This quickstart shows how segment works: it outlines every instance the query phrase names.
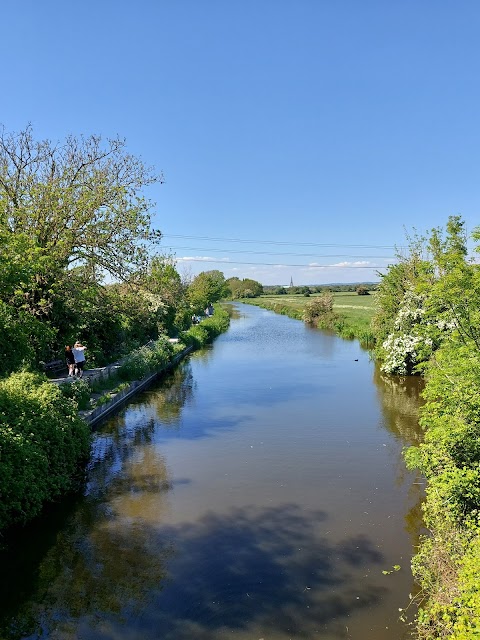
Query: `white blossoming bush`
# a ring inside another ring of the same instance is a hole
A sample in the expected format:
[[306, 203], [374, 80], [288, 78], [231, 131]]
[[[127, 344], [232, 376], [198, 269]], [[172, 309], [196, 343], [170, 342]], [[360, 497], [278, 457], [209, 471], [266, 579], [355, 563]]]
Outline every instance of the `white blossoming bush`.
[[382, 345], [386, 355], [380, 370], [390, 374], [405, 375], [410, 374], [417, 363], [417, 350], [418, 346], [422, 341], [421, 337], [407, 334], [390, 334]]
[[410, 290], [405, 293], [400, 307], [394, 322], [394, 330], [382, 344], [382, 363], [381, 370], [386, 373], [400, 375], [409, 375], [415, 372], [415, 368], [421, 363], [427, 361], [440, 342], [440, 333], [448, 328], [449, 323], [444, 322], [440, 328], [437, 322], [431, 322], [425, 308], [425, 295]]
[[407, 291], [404, 295], [402, 305], [397, 314], [394, 324], [395, 330], [404, 330], [417, 324], [423, 320], [425, 314], [425, 310], [423, 306], [425, 297], [412, 291]]

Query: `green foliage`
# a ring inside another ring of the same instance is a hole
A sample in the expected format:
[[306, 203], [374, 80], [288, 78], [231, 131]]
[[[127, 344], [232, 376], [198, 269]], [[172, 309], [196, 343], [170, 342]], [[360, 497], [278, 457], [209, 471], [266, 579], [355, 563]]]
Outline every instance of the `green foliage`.
[[114, 393], [108, 392], [98, 398], [95, 402], [95, 407], [104, 406], [102, 405], [107, 404], [112, 400], [113, 394]]
[[400, 571], [401, 567], [400, 565], [393, 565], [391, 570], [383, 570], [382, 573], [384, 575], [389, 575], [395, 572], [396, 572]]
[[63, 269], [74, 263], [99, 267], [118, 277], [123, 277], [132, 269], [144, 264], [147, 241], [156, 239], [157, 234], [150, 229], [150, 202], [140, 193], [143, 187], [158, 181], [158, 177], [138, 159], [125, 152], [125, 141], [118, 138], [103, 142], [99, 136], [79, 137], [69, 136], [61, 144], [35, 140], [31, 126], [13, 135], [2, 131], [0, 137], [0, 200], [5, 214], [0, 218], [0, 225], [13, 234], [24, 233], [46, 257]]
[[82, 469], [89, 453], [90, 429], [77, 415], [77, 406], [74, 401], [63, 396], [60, 390], [39, 374], [16, 373], [0, 382], [0, 531], [16, 523], [23, 523], [37, 515], [45, 502], [54, 500], [74, 488], [83, 475]]
[[[480, 348], [480, 333], [477, 328], [480, 317], [478, 306], [480, 299], [480, 276], [477, 266], [466, 261], [466, 239], [463, 229], [463, 223], [458, 216], [452, 216], [448, 221], [445, 238], [440, 229], [434, 229], [428, 239], [416, 238], [410, 242], [408, 256], [402, 256], [399, 264], [391, 267], [380, 283], [377, 294], [378, 308], [373, 324], [378, 340], [377, 357], [383, 361], [383, 371], [404, 375], [418, 372], [442, 343], [453, 332], [458, 332], [464, 342], [471, 340]], [[428, 253], [428, 260], [424, 257]]]
[[142, 379], [150, 373], [160, 369], [166, 365], [170, 361], [173, 349], [171, 344], [165, 338], [161, 338], [151, 345], [144, 346], [131, 352], [123, 361], [117, 372], [119, 379], [129, 381]]
[[48, 323], [42, 322], [28, 313], [0, 301], [0, 376], [9, 374], [22, 368], [37, 368], [40, 360], [49, 361], [50, 347], [54, 340], [54, 331]]
[[159, 328], [167, 325], [148, 300], [118, 285], [103, 288], [102, 281], [106, 271], [119, 280], [132, 279], [132, 273], [142, 273], [147, 263], [149, 248], [160, 235], [150, 228], [150, 204], [140, 191], [158, 179], [151, 170], [126, 152], [124, 140], [115, 139], [104, 142], [97, 136], [77, 138], [70, 136], [61, 144], [35, 140], [30, 126], [17, 134], [0, 133], [0, 335], [0, 376], [23, 367], [36, 369], [40, 360], [53, 360], [63, 356], [64, 345], [82, 339], [89, 344], [89, 363], [102, 364], [157, 336]]
[[227, 330], [230, 322], [229, 314], [223, 309], [217, 307], [214, 312], [213, 316], [203, 319], [201, 323], [197, 325], [193, 325], [190, 329], [181, 333], [180, 337], [183, 343], [187, 345], [192, 345], [197, 349], [211, 342], [219, 335]]
[[432, 533], [431, 537], [424, 538], [411, 566], [422, 589], [424, 599], [417, 619], [417, 630], [419, 639], [455, 638], [459, 640], [476, 637], [480, 632], [480, 599], [478, 595], [478, 575], [480, 520], [480, 400], [478, 392], [480, 385], [480, 350], [478, 346], [478, 308], [480, 301], [478, 285], [478, 267], [466, 261], [461, 221], [457, 217], [450, 219], [445, 240], [437, 229], [432, 233], [431, 242], [435, 278], [428, 283], [422, 278], [417, 284], [417, 289], [423, 300], [423, 328], [434, 332], [435, 350], [423, 368], [427, 383], [424, 394], [426, 402], [421, 413], [421, 424], [425, 431], [424, 443], [405, 452], [407, 466], [419, 469], [428, 481], [424, 508], [426, 525]]
[[304, 312], [304, 321], [309, 324], [316, 324], [317, 326], [321, 323], [323, 324], [327, 323], [331, 324], [333, 311], [333, 294], [330, 292], [325, 292], [310, 302], [306, 304]]
[[182, 332], [180, 336], [182, 341], [188, 346], [192, 345], [196, 348], [200, 348], [208, 343], [209, 337], [208, 331], [206, 329], [202, 324], [198, 324], [193, 326], [186, 331]]
[[369, 291], [367, 287], [363, 285], [361, 285], [356, 288], [357, 295], [369, 295]]
[[91, 388], [88, 380], [81, 378], [83, 379], [76, 379], [72, 381], [68, 381], [60, 385], [59, 388], [64, 396], [73, 400], [77, 405], [79, 410], [83, 410], [88, 408], [91, 392]]
[[173, 335], [179, 330], [185, 328], [187, 320], [191, 314], [186, 300], [186, 286], [182, 281], [176, 268], [175, 259], [171, 256], [163, 256], [157, 255], [151, 260], [146, 273], [140, 279], [140, 292], [144, 289], [150, 294], [149, 298], [158, 316], [158, 331]]
[[244, 298], [253, 298], [257, 297], [263, 293], [263, 286], [255, 280], [246, 278], [242, 280], [236, 277], [233, 277], [225, 281], [230, 291], [232, 300]]
[[199, 273], [194, 279], [187, 289], [187, 298], [193, 312], [201, 314], [208, 304], [216, 302], [228, 296], [229, 290], [223, 274], [217, 270], [213, 270]]

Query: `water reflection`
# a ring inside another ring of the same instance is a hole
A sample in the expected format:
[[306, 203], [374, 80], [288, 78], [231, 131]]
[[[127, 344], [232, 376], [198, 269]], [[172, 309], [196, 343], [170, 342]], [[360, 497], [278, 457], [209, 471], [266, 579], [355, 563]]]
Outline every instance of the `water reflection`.
[[407, 445], [418, 444], [422, 439], [422, 430], [418, 423], [419, 410], [422, 405], [421, 393], [424, 386], [423, 381], [420, 377], [414, 376], [407, 377], [389, 376], [381, 372], [380, 367], [376, 366], [374, 370], [374, 380], [380, 400], [384, 419], [384, 426]]
[[[322, 512], [304, 512], [293, 504], [264, 510], [252, 507], [233, 510], [223, 517], [210, 512], [194, 526], [149, 527], [137, 520], [116, 522], [101, 506], [88, 503], [60, 534], [54, 547], [46, 556], [39, 567], [36, 599], [27, 603], [17, 614], [14, 627], [3, 629], [3, 637], [101, 638], [157, 638], [182, 640], [223, 638], [226, 632], [262, 633], [275, 638], [292, 637], [309, 638], [326, 626], [339, 637], [348, 637], [339, 619], [351, 613], [378, 603], [387, 590], [386, 586], [360, 586], [357, 572], [373, 565], [384, 566], [384, 557], [368, 538], [362, 535], [347, 537], [336, 544], [317, 532], [319, 526], [326, 532], [328, 516]], [[175, 562], [171, 570], [169, 560], [175, 555]]]
[[96, 509], [90, 504], [88, 509], [81, 509], [66, 529], [59, 532], [55, 544], [42, 560], [36, 574], [34, 598], [23, 603], [9, 624], [4, 622], [2, 626], [2, 638], [44, 637], [79, 638], [78, 623], [79, 619], [91, 618], [92, 622], [111, 617], [121, 622], [125, 617], [132, 618], [142, 610], [148, 600], [152, 589], [157, 589], [165, 574], [165, 560], [172, 554], [168, 542], [162, 545], [151, 529], [140, 526], [135, 521], [116, 523], [101, 505]]
[[[144, 619], [146, 628], [161, 630], [163, 639], [224, 638], [227, 629], [234, 633], [244, 631], [247, 637], [255, 637], [256, 632], [272, 638], [290, 637], [309, 638], [327, 625], [337, 626], [336, 621], [354, 610], [370, 606], [381, 598], [386, 588], [372, 585], [360, 591], [355, 578], [359, 569], [373, 564], [382, 565], [383, 557], [368, 538], [361, 536], [348, 537], [336, 544], [318, 532], [328, 530], [326, 513], [302, 511], [298, 506], [289, 504], [270, 509], [250, 507], [234, 510], [223, 517], [209, 512], [193, 527], [174, 527], [170, 531], [178, 546], [174, 579], [158, 600], [158, 608]], [[202, 568], [192, 575], [191, 566]]]
[[154, 407], [157, 418], [168, 428], [178, 428], [180, 421], [181, 411], [186, 404], [192, 400], [195, 389], [195, 382], [193, 378], [190, 361], [182, 362], [180, 366], [163, 381], [161, 388], [156, 388], [155, 392], [147, 394], [152, 406]]

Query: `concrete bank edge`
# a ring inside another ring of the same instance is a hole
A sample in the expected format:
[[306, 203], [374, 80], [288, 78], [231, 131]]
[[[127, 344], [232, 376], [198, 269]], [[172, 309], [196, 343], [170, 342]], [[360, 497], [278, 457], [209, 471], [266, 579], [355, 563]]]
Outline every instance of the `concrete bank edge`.
[[193, 346], [191, 345], [176, 355], [166, 366], [150, 374], [145, 378], [141, 380], [132, 381], [129, 386], [118, 393], [108, 402], [92, 410], [79, 411], [79, 415], [92, 427], [105, 418], [119, 409], [124, 403], [154, 382], [160, 376], [174, 367], [187, 355], [193, 350]]

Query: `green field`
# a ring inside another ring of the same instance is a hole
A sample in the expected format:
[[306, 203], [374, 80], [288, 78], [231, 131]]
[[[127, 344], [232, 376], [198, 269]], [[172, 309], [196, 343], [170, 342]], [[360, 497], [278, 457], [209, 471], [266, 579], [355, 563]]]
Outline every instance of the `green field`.
[[[334, 292], [334, 311], [349, 320], [361, 322], [368, 326], [375, 310], [374, 304], [375, 300], [375, 294], [364, 296], [360, 296], [354, 292]], [[308, 298], [301, 294], [293, 295], [287, 295], [263, 295], [258, 299], [249, 301], [256, 305], [256, 301], [267, 301], [288, 306], [303, 313], [306, 304], [322, 294], [311, 294]]]

